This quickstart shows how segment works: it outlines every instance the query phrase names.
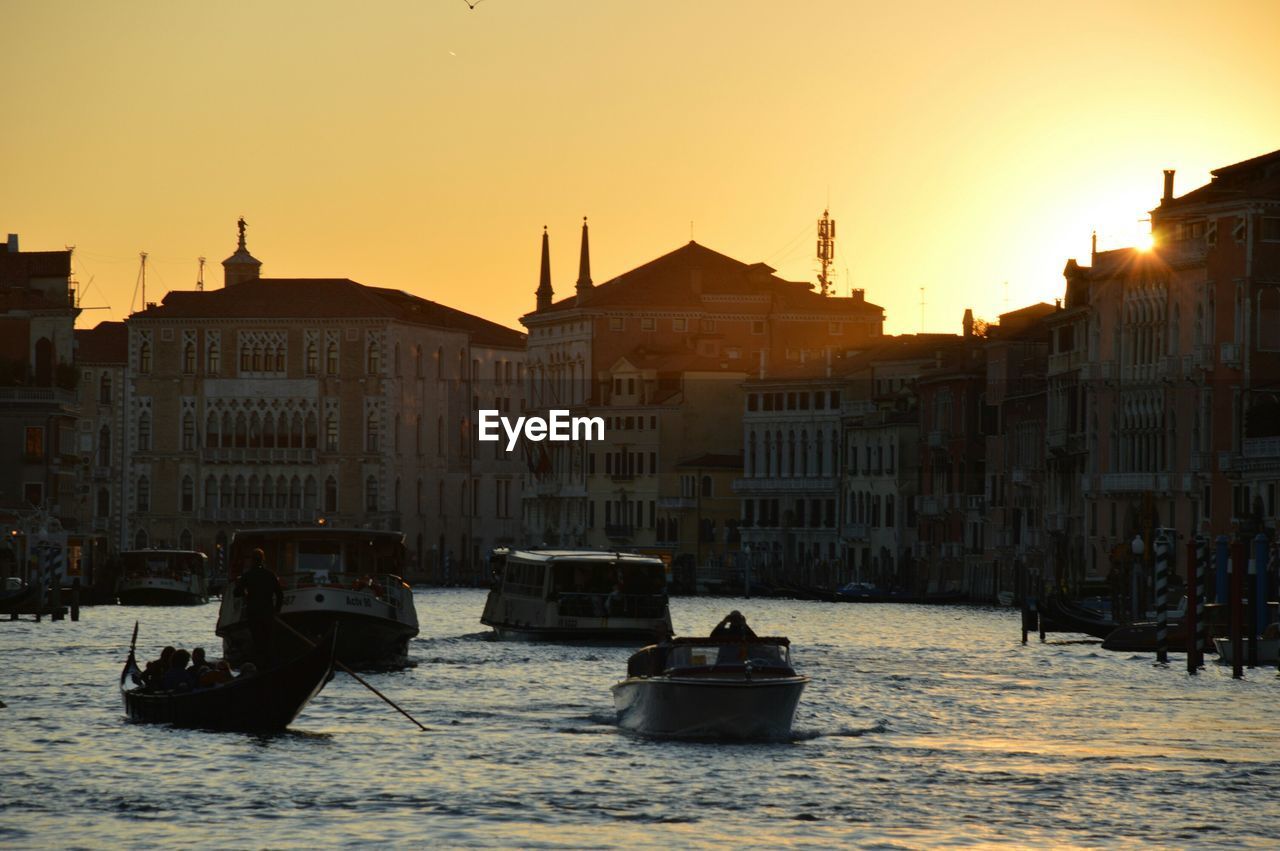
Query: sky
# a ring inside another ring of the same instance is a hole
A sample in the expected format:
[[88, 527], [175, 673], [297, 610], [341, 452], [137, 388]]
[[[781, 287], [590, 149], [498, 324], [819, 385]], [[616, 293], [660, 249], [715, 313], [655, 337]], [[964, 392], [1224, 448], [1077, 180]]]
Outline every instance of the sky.
[[483, 0], [472, 10], [464, 0], [226, 3], [161, 0], [1, 0], [0, 65], [4, 108], [0, 122], [0, 233], [19, 233], [23, 250], [74, 248], [73, 273], [82, 290], [80, 328], [139, 308], [139, 253], [148, 251], [147, 300], [196, 285], [199, 257], [206, 257], [206, 287], [222, 286], [221, 262], [235, 250], [237, 217], [248, 220], [248, 245], [269, 277], [339, 277], [401, 289], [513, 326], [534, 304], [542, 226], [549, 228], [553, 283], [560, 296], [574, 288], [582, 216], [590, 217], [592, 277], [600, 283], [693, 240], [742, 261], [767, 263], [788, 279], [816, 281], [816, 221], [827, 208], [838, 224], [833, 274], [839, 295], [857, 286], [886, 310], [886, 332], [957, 331], [966, 306], [981, 318], [1061, 296], [1064, 262], [1088, 257], [1091, 230], [1103, 249], [1135, 243], [1160, 195], [1163, 168], [1175, 168], [1178, 195], [1207, 181], [1211, 169], [1280, 148], [1280, 7], [1273, 0], [1204, 2], [913, 2], [706, 0]]

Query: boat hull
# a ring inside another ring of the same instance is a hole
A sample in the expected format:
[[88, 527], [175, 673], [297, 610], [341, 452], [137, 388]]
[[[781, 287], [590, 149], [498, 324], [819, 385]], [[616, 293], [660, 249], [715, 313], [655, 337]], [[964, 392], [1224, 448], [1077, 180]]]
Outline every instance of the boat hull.
[[165, 579], [153, 578], [121, 581], [117, 589], [117, 598], [121, 605], [169, 606], [188, 605], [197, 605], [207, 602], [207, 596], [192, 583], [183, 583]]
[[799, 676], [750, 680], [742, 678], [665, 677], [631, 678], [612, 687], [618, 724], [622, 728], [647, 735], [678, 738], [718, 738], [748, 740], [784, 740], [790, 737], [795, 711], [808, 678]]
[[487, 625], [492, 627], [497, 638], [501, 640], [522, 641], [542, 641], [564, 643], [580, 642], [601, 643], [631, 643], [636, 641], [649, 642], [670, 637], [669, 627], [663, 623], [655, 625], [648, 621], [633, 624], [607, 623], [594, 626], [588, 625], [572, 628], [519, 626], [481, 620]]
[[[1258, 641], [1257, 663], [1264, 665], [1275, 665], [1280, 659], [1280, 638], [1266, 638]], [[1231, 639], [1227, 637], [1215, 637], [1213, 641], [1218, 653], [1220, 664], [1233, 664], [1234, 658]], [[1247, 665], [1249, 658], [1249, 643], [1246, 637], [1242, 642], [1242, 661]]]
[[[312, 641], [317, 641], [337, 626], [337, 660], [352, 668], [371, 669], [404, 667], [409, 664], [408, 643], [419, 631], [411, 595], [405, 593], [403, 606], [397, 606], [370, 593], [327, 589], [301, 589], [287, 593], [279, 618]], [[223, 640], [223, 655], [233, 666], [256, 657], [250, 626], [244, 615], [244, 598], [224, 594], [220, 608], [217, 633]], [[307, 646], [285, 627], [277, 624], [272, 635], [274, 656], [299, 652]]]
[[134, 689], [122, 691], [125, 712], [131, 720], [147, 723], [168, 723], [174, 726], [250, 732], [271, 732], [285, 729], [333, 676], [334, 643], [331, 635], [327, 641], [318, 644], [290, 663], [211, 688], [177, 692], [146, 692]]

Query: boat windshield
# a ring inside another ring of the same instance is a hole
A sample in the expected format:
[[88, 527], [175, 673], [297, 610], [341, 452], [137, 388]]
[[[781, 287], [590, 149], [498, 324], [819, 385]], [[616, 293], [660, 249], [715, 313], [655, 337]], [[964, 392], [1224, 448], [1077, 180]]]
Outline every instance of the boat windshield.
[[778, 667], [790, 667], [789, 647], [780, 644], [747, 642], [741, 643], [679, 644], [670, 648], [666, 661], [667, 670], [676, 670], [714, 666], [741, 665], [749, 661], [753, 666]]
[[596, 561], [567, 559], [552, 564], [550, 598], [558, 601], [560, 615], [582, 617], [621, 617], [650, 618], [661, 617], [665, 609], [665, 569], [661, 562]]
[[205, 560], [202, 554], [194, 552], [127, 552], [122, 555], [124, 575], [128, 577], [165, 577], [177, 579], [185, 575], [196, 574], [203, 574]]

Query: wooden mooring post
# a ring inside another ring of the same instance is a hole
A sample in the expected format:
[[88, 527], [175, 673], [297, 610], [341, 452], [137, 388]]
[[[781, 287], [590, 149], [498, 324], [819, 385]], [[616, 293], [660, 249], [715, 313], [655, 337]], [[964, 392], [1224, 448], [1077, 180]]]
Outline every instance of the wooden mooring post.
[[79, 576], [73, 578], [71, 590], [70, 615], [72, 622], [78, 622], [79, 618], [80, 596], [80, 591], [81, 581]]
[[1203, 617], [1203, 593], [1202, 554], [1207, 545], [1203, 536], [1196, 536], [1195, 540], [1188, 542], [1186, 559], [1187, 569], [1186, 649], [1188, 674], [1197, 675], [1200, 664], [1200, 639], [1199, 632], [1200, 622]]
[[1245, 543], [1238, 541], [1231, 546], [1231, 558], [1229, 562], [1230, 634], [1232, 656], [1233, 678], [1243, 678], [1242, 605], [1244, 565], [1247, 555]]

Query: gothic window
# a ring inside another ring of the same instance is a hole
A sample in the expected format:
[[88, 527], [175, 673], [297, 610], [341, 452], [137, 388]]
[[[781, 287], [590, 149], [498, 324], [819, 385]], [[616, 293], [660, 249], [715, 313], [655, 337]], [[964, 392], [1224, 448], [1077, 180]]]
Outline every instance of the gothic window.
[[376, 339], [371, 339], [368, 345], [366, 363], [366, 370], [369, 375], [379, 375], [381, 371], [381, 361], [380, 348]]
[[312, 340], [307, 342], [305, 354], [305, 370], [307, 375], [314, 375], [318, 370], [318, 350], [316, 341]]
[[136, 495], [136, 511], [141, 513], [150, 511], [150, 484], [149, 479], [146, 475], [139, 477], [137, 482]]
[[303, 500], [303, 507], [306, 512], [315, 512], [317, 505], [317, 486], [315, 477], [308, 475], [304, 483]]
[[376, 478], [371, 475], [367, 477], [365, 485], [365, 496], [366, 510], [370, 512], [376, 512], [378, 509], [378, 486]]
[[317, 445], [317, 414], [313, 411], [308, 413], [305, 420], [304, 445], [305, 448], [314, 449]]
[[147, 451], [151, 449], [151, 419], [149, 413], [143, 412], [138, 418], [137, 437], [138, 449], [141, 451]]
[[204, 486], [204, 508], [207, 510], [213, 509], [217, 507], [217, 486], [215, 478], [211, 475], [206, 478]]
[[181, 512], [189, 513], [194, 511], [194, 483], [192, 478], [188, 475], [183, 478], [181, 486]]
[[219, 445], [220, 433], [218, 416], [215, 412], [210, 412], [207, 418], [206, 427], [206, 447], [211, 448], [215, 448]]
[[208, 374], [213, 375], [219, 374], [220, 370], [220, 348], [218, 342], [214, 342], [209, 345], [206, 364]]
[[375, 453], [379, 451], [378, 416], [375, 411], [369, 411], [366, 421], [366, 452]]
[[182, 419], [182, 450], [191, 450], [195, 448], [195, 422], [194, 415], [191, 411], [183, 412]]
[[151, 370], [151, 349], [148, 341], [144, 341], [139, 345], [138, 356], [138, 369], [140, 373], [149, 373]]
[[98, 450], [98, 465], [102, 467], [109, 467], [111, 463], [111, 436], [109, 427], [104, 425], [99, 429]]
[[326, 480], [325, 484], [324, 507], [324, 511], [329, 512], [336, 512], [338, 507], [338, 488], [336, 479], [330, 475]]
[[330, 412], [326, 417], [326, 442], [325, 440], [326, 451], [333, 452], [338, 451], [338, 422], [336, 413]]
[[183, 370], [184, 374], [194, 374], [196, 370], [196, 355], [195, 342], [189, 341], [184, 344], [183, 355]]
[[338, 343], [331, 340], [328, 344], [326, 354], [326, 373], [330, 375], [336, 375], [339, 369], [338, 356]]
[[99, 402], [102, 404], [110, 404], [112, 401], [112, 383], [110, 373], [104, 370], [101, 376], [99, 386]]

